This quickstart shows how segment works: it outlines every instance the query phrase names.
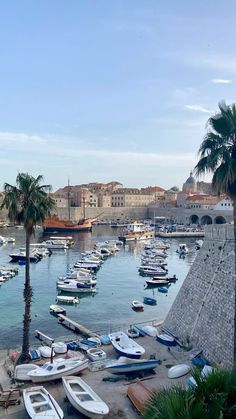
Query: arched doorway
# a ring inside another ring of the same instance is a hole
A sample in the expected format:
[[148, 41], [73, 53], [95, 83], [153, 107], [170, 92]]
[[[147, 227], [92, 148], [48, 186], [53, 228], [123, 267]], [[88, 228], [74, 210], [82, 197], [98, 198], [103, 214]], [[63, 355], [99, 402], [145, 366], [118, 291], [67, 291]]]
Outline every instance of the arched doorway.
[[199, 224], [199, 217], [195, 214], [194, 214], [190, 216], [190, 224]]
[[201, 225], [206, 225], [214, 223], [212, 222], [212, 218], [208, 215], [206, 215], [202, 217], [201, 220]]
[[222, 216], [217, 216], [216, 218], [215, 216], [214, 223], [217, 224], [225, 224], [226, 223], [226, 219]]

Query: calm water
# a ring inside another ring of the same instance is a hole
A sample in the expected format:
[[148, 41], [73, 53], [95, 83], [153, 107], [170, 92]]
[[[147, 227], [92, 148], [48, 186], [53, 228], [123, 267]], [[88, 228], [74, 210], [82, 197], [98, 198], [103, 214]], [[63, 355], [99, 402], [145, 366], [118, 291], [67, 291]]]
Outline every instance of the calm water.
[[[79, 305], [66, 305], [67, 316], [95, 331], [109, 332], [110, 329], [124, 327], [134, 322], [141, 322], [154, 319], [159, 320], [164, 319], [181, 285], [187, 274], [196, 254], [194, 247], [195, 239], [184, 239], [186, 243], [193, 252], [184, 259], [179, 259], [176, 250], [179, 242], [183, 240], [172, 239], [167, 261], [170, 275], [176, 274], [179, 279], [176, 283], [171, 285], [167, 296], [154, 289], [145, 289], [145, 278], [138, 275], [137, 267], [140, 263], [140, 254], [145, 243], [131, 244], [122, 246], [120, 252], [106, 260], [97, 274], [97, 295], [82, 295]], [[35, 328], [53, 337], [65, 336], [72, 333], [58, 323], [57, 319], [49, 313], [49, 305], [54, 304], [57, 294], [56, 283], [58, 275], [64, 275], [79, 257], [80, 253], [93, 248], [95, 242], [118, 237], [119, 230], [101, 226], [95, 226], [92, 233], [78, 233], [73, 235], [76, 240], [75, 246], [65, 251], [54, 251], [51, 257], [47, 257], [37, 264], [31, 264], [31, 281], [34, 291], [32, 306], [31, 342], [35, 343], [34, 334]], [[19, 266], [19, 274], [0, 286], [0, 348], [14, 347], [21, 344], [22, 332], [24, 270], [24, 266]], [[24, 247], [24, 231], [9, 228], [1, 231], [1, 235], [16, 237], [16, 245], [5, 245], [0, 247], [0, 265], [9, 264], [9, 254], [20, 247]], [[131, 303], [134, 298], [142, 301], [143, 296], [153, 296], [157, 298], [157, 306], [145, 306], [144, 312], [138, 313], [131, 310]], [[38, 233], [35, 241], [42, 239], [42, 234]]]

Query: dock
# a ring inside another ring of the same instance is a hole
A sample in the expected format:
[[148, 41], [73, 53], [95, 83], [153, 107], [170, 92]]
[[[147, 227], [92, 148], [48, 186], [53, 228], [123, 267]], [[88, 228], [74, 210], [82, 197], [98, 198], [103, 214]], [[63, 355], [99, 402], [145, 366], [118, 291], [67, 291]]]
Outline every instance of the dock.
[[187, 238], [194, 237], [198, 238], [206, 236], [204, 231], [192, 232], [182, 231], [184, 232], [168, 232], [170, 233], [164, 232], [156, 232], [155, 236], [157, 237], [166, 238]]
[[57, 316], [59, 319], [59, 323], [63, 324], [67, 327], [75, 331], [76, 332], [81, 334], [85, 336], [86, 337], [97, 337], [97, 334], [89, 330], [89, 329], [73, 320], [66, 316], [62, 314], [60, 314]]

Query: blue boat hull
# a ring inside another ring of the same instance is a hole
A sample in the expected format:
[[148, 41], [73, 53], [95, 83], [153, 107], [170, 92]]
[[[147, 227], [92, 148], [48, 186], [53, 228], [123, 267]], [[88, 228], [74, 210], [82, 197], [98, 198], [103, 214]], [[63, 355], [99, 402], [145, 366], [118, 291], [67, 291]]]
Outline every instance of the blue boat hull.
[[160, 361], [154, 360], [149, 360], [151, 361], [146, 361], [138, 363], [123, 364], [111, 366], [110, 367], [108, 366], [107, 370], [113, 374], [120, 375], [127, 374], [131, 374], [137, 372], [152, 370], [157, 367], [160, 363]]
[[138, 359], [141, 357], [141, 353], [140, 355], [128, 354], [126, 352], [118, 350], [117, 348], [113, 346], [115, 350], [119, 355], [132, 359]]

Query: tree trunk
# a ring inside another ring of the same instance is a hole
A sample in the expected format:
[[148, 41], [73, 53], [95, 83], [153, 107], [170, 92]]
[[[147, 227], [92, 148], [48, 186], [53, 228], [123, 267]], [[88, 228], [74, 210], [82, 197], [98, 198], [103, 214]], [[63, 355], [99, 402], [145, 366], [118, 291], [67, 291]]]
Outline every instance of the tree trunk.
[[234, 256], [235, 260], [234, 261], [234, 269], [235, 291], [235, 295], [234, 302], [235, 300], [234, 315], [234, 363], [236, 367], [236, 196], [231, 196], [231, 198], [233, 202], [233, 212], [234, 230]]
[[32, 295], [32, 289], [30, 283], [30, 236], [29, 232], [26, 231], [26, 254], [25, 277], [24, 292], [25, 310], [23, 320], [23, 338], [22, 349], [21, 360], [27, 360], [29, 357], [29, 338], [30, 324], [31, 320], [30, 315]]

